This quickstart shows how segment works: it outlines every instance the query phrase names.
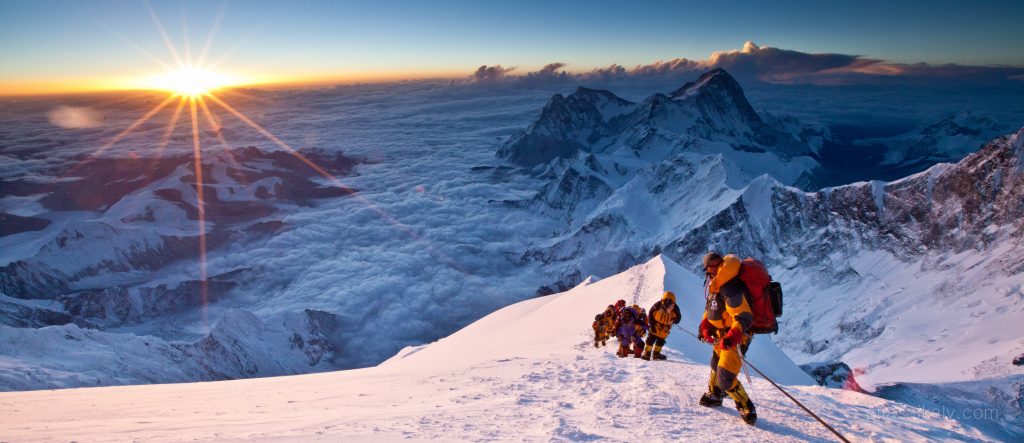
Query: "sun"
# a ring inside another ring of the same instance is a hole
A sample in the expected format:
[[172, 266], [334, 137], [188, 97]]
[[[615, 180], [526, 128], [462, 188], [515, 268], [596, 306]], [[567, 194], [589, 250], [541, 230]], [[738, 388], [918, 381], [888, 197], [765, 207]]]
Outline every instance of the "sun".
[[202, 96], [218, 89], [243, 83], [238, 77], [223, 73], [211, 71], [197, 67], [184, 67], [161, 74], [154, 75], [144, 80], [144, 86], [148, 89], [154, 89], [168, 91], [181, 96], [192, 97]]
[[[253, 76], [247, 69], [245, 77], [213, 70], [224, 58], [208, 63], [204, 63], [220, 21], [219, 15], [198, 58], [192, 60], [189, 42], [186, 37], [184, 58], [180, 54], [167, 34], [157, 15], [147, 2], [143, 2], [148, 10], [155, 26], [175, 63], [165, 62], [130, 41], [130, 45], [165, 69], [164, 73], [114, 80], [121, 89], [136, 90], [153, 90], [167, 92], [168, 96], [92, 152], [88, 157], [95, 158], [168, 108], [174, 109], [160, 139], [154, 144], [155, 156], [161, 157], [178, 127], [179, 118], [190, 121], [193, 158], [195, 204], [197, 211], [200, 292], [203, 324], [207, 326], [208, 284], [206, 221], [205, 178], [203, 156], [203, 135], [212, 135], [233, 160], [231, 147], [221, 131], [221, 123], [212, 104], [231, 115], [306, 165], [337, 188], [352, 189], [331, 173], [228, 103], [215, 92], [220, 89], [268, 82], [273, 77]], [[406, 225], [358, 193], [353, 193], [355, 200], [368, 207], [387, 223], [403, 232], [416, 242], [424, 245], [431, 255], [446, 265], [467, 276], [473, 276], [453, 259], [429, 243]], [[204, 119], [210, 131], [201, 133]], [[232, 91], [237, 95], [249, 96], [239, 91]]]

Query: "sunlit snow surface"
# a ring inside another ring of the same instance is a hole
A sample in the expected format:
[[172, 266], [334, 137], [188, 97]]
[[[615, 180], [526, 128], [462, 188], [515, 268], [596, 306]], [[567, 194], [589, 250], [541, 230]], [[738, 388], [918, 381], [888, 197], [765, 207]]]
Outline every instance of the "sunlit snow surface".
[[[700, 280], [677, 265], [659, 258], [597, 283], [587, 282], [568, 292], [530, 300], [504, 308], [435, 343], [407, 349], [378, 367], [320, 374], [207, 383], [176, 384], [11, 393], [0, 393], [0, 405], [6, 437], [18, 441], [75, 440], [92, 441], [185, 441], [375, 441], [399, 439], [473, 441], [834, 441], [834, 436], [756, 374], [747, 388], [760, 416], [756, 428], [744, 425], [728, 399], [723, 407], [712, 410], [696, 405], [706, 387], [708, 346], [679, 331], [670, 333], [666, 363], [615, 358], [613, 345], [594, 349], [588, 319], [617, 296], [649, 307], [665, 289], [679, 290], [685, 322], [691, 325], [700, 313], [701, 300], [691, 290]], [[747, 357], [852, 441], [983, 440], [983, 434], [939, 414], [849, 391], [807, 385], [812, 381], [768, 341], [758, 339]]]

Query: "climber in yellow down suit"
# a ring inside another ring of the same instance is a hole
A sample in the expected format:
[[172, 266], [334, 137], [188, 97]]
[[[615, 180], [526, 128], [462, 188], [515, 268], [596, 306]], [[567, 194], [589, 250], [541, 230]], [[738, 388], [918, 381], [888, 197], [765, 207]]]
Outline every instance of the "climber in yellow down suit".
[[734, 400], [738, 411], [745, 422], [752, 425], [756, 422], [755, 408], [738, 378], [742, 364], [742, 356], [750, 342], [749, 330], [753, 321], [753, 315], [747, 300], [747, 286], [738, 276], [741, 261], [738, 256], [730, 254], [724, 257], [712, 251], [704, 257], [704, 265], [707, 276], [707, 295], [704, 315], [700, 327], [700, 336], [702, 341], [715, 344], [710, 364], [711, 370], [708, 391], [700, 398], [700, 405], [708, 407], [721, 406], [725, 393]]

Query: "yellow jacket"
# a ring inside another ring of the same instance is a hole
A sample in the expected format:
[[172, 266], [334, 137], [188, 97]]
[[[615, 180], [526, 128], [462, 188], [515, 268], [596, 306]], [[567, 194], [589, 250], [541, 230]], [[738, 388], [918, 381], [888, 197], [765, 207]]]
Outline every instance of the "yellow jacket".
[[[666, 292], [662, 299], [655, 303], [651, 308], [649, 316], [650, 318], [650, 331], [652, 335], [663, 339], [667, 338], [673, 324], [678, 324], [681, 318], [679, 308], [675, 301], [675, 295], [671, 292]], [[671, 298], [672, 302], [671, 308], [666, 306], [666, 300]]]
[[714, 277], [708, 281], [708, 292], [704, 317], [716, 328], [720, 330], [736, 328], [744, 333], [748, 331], [753, 321], [753, 314], [747, 300], [747, 287], [738, 277], [741, 259], [733, 253], [725, 256]]

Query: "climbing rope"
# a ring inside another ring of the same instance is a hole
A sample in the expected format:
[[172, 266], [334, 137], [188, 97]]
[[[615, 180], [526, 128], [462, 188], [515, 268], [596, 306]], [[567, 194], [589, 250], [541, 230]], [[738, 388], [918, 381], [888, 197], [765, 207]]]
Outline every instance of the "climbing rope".
[[[791, 395], [784, 389], [761, 371], [744, 359], [741, 352], [740, 357], [744, 367], [748, 366], [758, 374], [773, 385], [777, 389], [821, 424], [835, 435], [841, 441], [845, 443], [850, 443], [850, 441], [816, 414]], [[695, 338], [699, 341], [703, 342], [697, 335], [675, 324], [675, 328], [682, 331]], [[748, 385], [750, 383], [749, 374], [747, 374]]]

